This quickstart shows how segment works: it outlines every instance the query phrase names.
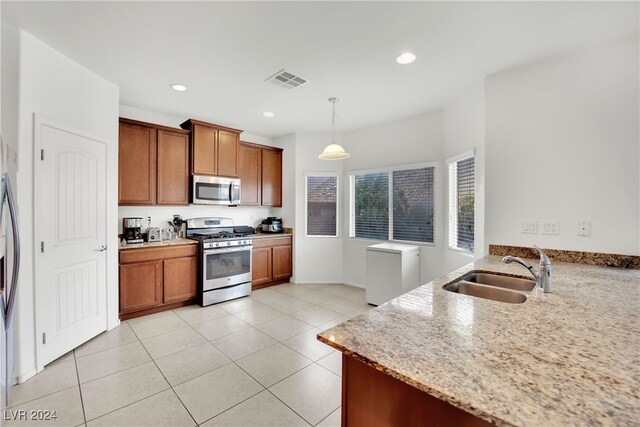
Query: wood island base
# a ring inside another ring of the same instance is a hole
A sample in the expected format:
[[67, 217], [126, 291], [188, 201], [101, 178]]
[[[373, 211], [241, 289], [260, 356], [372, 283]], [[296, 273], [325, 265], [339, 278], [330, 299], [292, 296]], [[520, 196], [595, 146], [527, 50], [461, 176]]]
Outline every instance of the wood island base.
[[434, 426], [478, 427], [492, 426], [487, 421], [483, 420], [373, 368], [349, 356], [342, 354], [342, 426], [366, 426], [370, 427], [379, 426]]

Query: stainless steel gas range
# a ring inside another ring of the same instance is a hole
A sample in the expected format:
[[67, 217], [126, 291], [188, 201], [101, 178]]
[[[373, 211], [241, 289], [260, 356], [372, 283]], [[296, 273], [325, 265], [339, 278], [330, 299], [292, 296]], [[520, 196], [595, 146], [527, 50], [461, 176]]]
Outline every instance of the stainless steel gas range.
[[233, 222], [230, 218], [215, 217], [187, 219], [187, 237], [199, 241], [200, 264], [199, 289], [201, 305], [205, 306], [233, 299], [250, 295], [251, 291], [252, 240], [248, 234], [236, 232]]

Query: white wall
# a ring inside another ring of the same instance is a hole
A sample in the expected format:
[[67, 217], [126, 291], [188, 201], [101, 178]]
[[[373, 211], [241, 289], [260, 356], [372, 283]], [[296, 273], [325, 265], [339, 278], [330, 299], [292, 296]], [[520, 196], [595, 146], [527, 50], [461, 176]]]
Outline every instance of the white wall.
[[296, 149], [296, 134], [288, 134], [273, 139], [270, 144], [283, 149], [282, 194], [283, 205], [281, 209], [276, 209], [275, 215], [283, 219], [283, 223], [288, 228], [295, 228], [295, 171]]
[[[339, 230], [340, 237], [306, 237], [305, 198], [305, 173], [314, 173], [333, 172], [341, 174], [342, 168], [342, 161], [326, 161], [316, 158], [331, 141], [331, 134], [295, 134], [295, 141], [295, 216], [294, 243], [295, 283], [343, 283], [343, 253], [342, 236], [344, 236], [344, 228]], [[340, 202], [345, 199], [339, 194]], [[343, 177], [339, 176], [339, 181], [344, 181]]]
[[[542, 247], [640, 255], [639, 86], [639, 48], [637, 35], [632, 38], [573, 54], [495, 74], [486, 78], [486, 243], [530, 246], [535, 243]], [[560, 235], [520, 234], [520, 223], [522, 219], [560, 220]], [[577, 237], [577, 221], [591, 221], [591, 237]]]
[[[167, 221], [171, 220], [174, 214], [178, 214], [185, 218], [212, 216], [231, 217], [236, 225], [250, 225], [256, 227], [266, 216], [280, 216], [280, 208], [239, 206], [237, 207], [190, 205], [188, 206], [122, 206], [118, 208], [118, 231], [122, 232], [122, 217], [141, 217], [146, 218], [151, 215], [151, 225], [163, 228], [168, 228]], [[119, 112], [121, 117], [177, 128], [189, 117], [174, 117], [127, 106], [121, 104]], [[274, 145], [270, 139], [256, 135], [249, 134], [243, 132], [239, 138], [243, 141], [267, 145]], [[293, 201], [283, 200], [283, 210]], [[286, 227], [291, 227], [287, 223], [283, 222]]]
[[344, 172], [341, 189], [342, 193], [341, 225], [343, 238], [344, 266], [342, 275], [344, 283], [365, 287], [366, 247], [381, 241], [348, 237], [349, 223], [349, 208], [348, 203], [349, 187], [348, 176], [350, 172], [393, 166], [398, 166], [429, 162], [437, 162], [435, 178], [435, 246], [421, 245], [421, 263], [420, 282], [425, 283], [443, 274], [442, 265], [443, 249], [446, 245], [444, 230], [445, 212], [444, 208], [446, 173], [443, 161], [443, 143], [444, 139], [443, 110], [432, 112], [345, 133], [344, 138], [344, 147], [352, 156], [343, 162]]
[[[17, 199], [22, 247], [22, 256], [19, 289], [15, 316], [17, 356], [16, 371], [22, 381], [34, 373], [36, 365], [34, 309], [34, 239], [38, 239], [33, 233], [33, 166], [34, 160], [33, 143], [33, 114], [37, 113], [45, 117], [84, 131], [107, 142], [107, 200], [117, 201], [117, 160], [118, 106], [119, 90], [117, 86], [105, 80], [44, 44], [26, 32], [20, 31], [17, 39], [19, 55], [18, 124], [18, 186]], [[118, 309], [117, 290], [118, 286], [117, 249], [116, 245], [108, 245], [107, 256], [107, 279], [109, 327], [116, 326]], [[117, 232], [117, 203], [109, 203], [107, 209], [107, 235], [115, 236]]]
[[[445, 160], [471, 150], [475, 151], [475, 215], [474, 255], [459, 252], [448, 248], [448, 244], [444, 245], [443, 252], [444, 272], [452, 271], [476, 259], [482, 258], [485, 254], [484, 239], [484, 170], [485, 148], [485, 111], [484, 82], [482, 82], [450, 102], [444, 109], [444, 147], [443, 152]], [[445, 209], [448, 209], [448, 176], [445, 185]], [[445, 238], [448, 239], [448, 210], [445, 214], [446, 225]]]

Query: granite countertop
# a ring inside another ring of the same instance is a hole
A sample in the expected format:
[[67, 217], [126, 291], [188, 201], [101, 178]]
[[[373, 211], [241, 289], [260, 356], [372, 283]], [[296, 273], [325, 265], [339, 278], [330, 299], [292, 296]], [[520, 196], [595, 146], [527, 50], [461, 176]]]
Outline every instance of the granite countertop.
[[195, 240], [189, 239], [175, 239], [159, 242], [147, 242], [135, 244], [120, 245], [118, 250], [125, 250], [143, 248], [163, 247], [168, 246], [172, 246], [189, 245], [198, 244], [199, 242]]
[[521, 265], [500, 263], [500, 256], [487, 256], [318, 335], [319, 340], [385, 373], [494, 424], [506, 426], [609, 425], [640, 425], [640, 271], [552, 261], [553, 291], [542, 299], [531, 297], [523, 304], [501, 303], [446, 291], [441, 287], [474, 269], [528, 278], [528, 273]]
[[284, 232], [285, 233], [256, 233], [249, 236], [253, 239], [280, 237], [288, 236], [292, 236], [292, 233], [288, 233]]

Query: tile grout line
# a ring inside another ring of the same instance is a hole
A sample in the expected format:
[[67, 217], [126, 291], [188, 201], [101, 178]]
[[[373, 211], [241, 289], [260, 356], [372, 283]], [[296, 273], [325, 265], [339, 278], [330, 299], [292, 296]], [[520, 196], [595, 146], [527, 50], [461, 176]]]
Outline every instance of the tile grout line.
[[[233, 364], [246, 374], [259, 385], [262, 389], [232, 406], [206, 420], [201, 423], [196, 423], [198, 426], [209, 421], [214, 418], [229, 410], [238, 405], [250, 399], [265, 390], [268, 390], [261, 383], [247, 372], [232, 359], [226, 355], [223, 351], [205, 337], [191, 325], [194, 330], [198, 333], [217, 350], [226, 356], [232, 362], [222, 366], [227, 366]], [[214, 371], [219, 368], [213, 370], [192, 379], [188, 381], [195, 379]], [[186, 383], [187, 381], [181, 383], [182, 384]], [[277, 343], [272, 345], [276, 345], [278, 342]]]
[[[303, 355], [300, 355], [306, 359], [311, 361], [312, 362], [308, 365], [307, 365], [285, 377], [268, 387], [266, 387], [259, 381], [255, 378], [248, 372], [246, 370], [236, 363], [236, 361], [229, 358], [232, 362], [235, 365], [242, 371], [259, 384], [264, 389], [254, 394], [228, 408], [223, 411], [204, 421], [202, 422], [205, 423], [213, 419], [239, 405], [250, 399], [260, 393], [264, 391], [268, 392], [281, 402], [288, 408], [297, 415], [308, 424], [311, 425], [306, 419], [299, 414], [292, 408], [272, 393], [269, 389], [269, 387], [272, 387], [304, 369], [316, 363], [314, 361], [310, 359]], [[280, 344], [286, 347], [286, 348], [290, 348], [287, 346], [281, 341], [273, 337], [270, 337], [277, 341], [276, 342], [276, 343], [266, 348], [270, 348], [278, 344]], [[217, 349], [226, 355], [222, 350], [217, 347], [214, 343], [208, 340], [207, 341], [209, 342]], [[249, 355], [243, 357], [247, 357], [263, 350], [259, 350], [255, 352], [254, 352]], [[261, 332], [256, 326], [250, 325], [252, 327], [260, 331]], [[330, 415], [334, 410], [327, 414]], [[232, 335], [233, 334], [229, 334], [225, 336]], [[269, 321], [262, 323], [268, 323]], [[295, 352], [295, 350], [291, 349], [291, 350]], [[235, 314], [230, 314], [234, 315], [235, 318]], [[193, 325], [189, 325], [192, 326], [193, 329]], [[199, 333], [197, 330], [195, 331]], [[307, 322], [302, 322], [305, 323]]]
[[[144, 338], [152, 338], [176, 331], [182, 329], [186, 329], [187, 326], [194, 330], [198, 334], [204, 338], [206, 342], [210, 344], [217, 350], [224, 354], [231, 362], [196, 377], [185, 381], [177, 385], [183, 384], [194, 379], [207, 374], [232, 363], [251, 378], [262, 387], [262, 390], [250, 396], [218, 414], [204, 422], [216, 417], [262, 392], [266, 390], [284, 404], [288, 408], [306, 422], [308, 421], [292, 408], [272, 393], [269, 388], [264, 386], [256, 379], [222, 351], [211, 341], [194, 328], [195, 325], [210, 321], [209, 320], [192, 325], [172, 310], [171, 311], [173, 314], [185, 323], [185, 327]], [[290, 347], [281, 340], [271, 336], [262, 331], [256, 327], [277, 319], [271, 319], [256, 325], [252, 325], [236, 316], [235, 314], [250, 310], [251, 308], [234, 313], [228, 311], [221, 307], [228, 315], [231, 315], [240, 320], [248, 324], [250, 328], [254, 328], [270, 337], [276, 341], [275, 343], [267, 348], [275, 346], [276, 344], [280, 344], [293, 351], [311, 362], [311, 363], [283, 378], [270, 386], [272, 387], [304, 369], [314, 364], [315, 364], [330, 373], [337, 376], [336, 374], [301, 353]], [[176, 392], [173, 385], [169, 382], [162, 371], [158, 366], [155, 359], [151, 356], [139, 337], [134, 328], [128, 323], [129, 327], [139, 343], [140, 343], [156, 367], [163, 377], [174, 394], [178, 399], [194, 422], [197, 426], [198, 424], [195, 419], [184, 403]], [[328, 310], [333, 311], [341, 316], [346, 316], [347, 314], [340, 313], [322, 306], [317, 303], [313, 303], [282, 292], [281, 293], [285, 296], [295, 298], [310, 303], [310, 306], [297, 311], [296, 312], [310, 309], [316, 307], [322, 308]], [[265, 303], [256, 300], [252, 300], [264, 306], [279, 312], [287, 316], [302, 322], [308, 325], [312, 328], [316, 330], [319, 326], [312, 325], [302, 320], [291, 316], [291, 313], [286, 313]], [[100, 418], [124, 408], [161, 393], [167, 390], [166, 389], [137, 400], [119, 408], [113, 410], [89, 421]], [[97, 378], [87, 382], [87, 383], [117, 373], [142, 365], [149, 362], [145, 362], [114, 373]], [[130, 344], [135, 342], [131, 342], [92, 353], [82, 356], [78, 356], [81, 358], [104, 351]], [[74, 350], [74, 363], [76, 367], [76, 371], [79, 389], [81, 385], [79, 381], [79, 375]], [[84, 405], [84, 403], [81, 396], [81, 401], [86, 425], [86, 421], [87, 423]], [[222, 338], [234, 334], [233, 333], [224, 335], [215, 339]], [[243, 357], [247, 357], [263, 350], [259, 350]], [[323, 420], [333, 413], [335, 409], [334, 408]], [[180, 351], [168, 355], [162, 356], [167, 357], [177, 353]], [[336, 296], [336, 298], [344, 298], [344, 296]], [[212, 318], [211, 320], [216, 320], [216, 318]], [[292, 337], [288, 337], [284, 340], [291, 338]], [[320, 360], [327, 356], [323, 356]], [[303, 333], [308, 331], [304, 331], [300, 333]]]
[[[149, 356], [156, 367], [156, 368], [164, 378], [170, 389], [176, 397], [185, 410], [189, 415], [197, 427], [198, 422], [197, 422], [180, 397], [174, 389], [172, 385], [168, 380], [165, 375], [159, 367], [154, 359], [144, 345], [140, 339], [140, 342], [142, 346]], [[138, 334], [137, 336], [134, 329], [134, 333], [139, 340]], [[138, 402], [146, 399], [146, 398], [138, 400]], [[165, 391], [167, 390], [162, 390]]]
[[80, 398], [80, 401], [83, 414], [83, 418], [85, 426], [87, 422], [85, 409], [83, 397], [82, 393], [82, 389], [79, 377], [79, 374], [77, 362], [75, 355], [75, 349], [71, 351], [73, 351], [73, 359], [76, 372], [76, 379], [77, 379]]

